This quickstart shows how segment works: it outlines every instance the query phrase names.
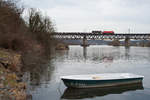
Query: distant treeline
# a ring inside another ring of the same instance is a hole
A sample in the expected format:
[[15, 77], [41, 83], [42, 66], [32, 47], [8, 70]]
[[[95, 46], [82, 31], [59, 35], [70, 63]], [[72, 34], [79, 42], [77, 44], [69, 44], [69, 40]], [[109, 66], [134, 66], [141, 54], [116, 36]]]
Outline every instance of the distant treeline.
[[0, 47], [2, 48], [9, 49], [20, 52], [37, 52], [42, 54], [47, 53], [49, 52], [51, 47], [50, 46], [52, 41], [49, 39], [51, 33], [55, 31], [55, 28], [53, 23], [49, 17], [47, 16], [43, 16], [41, 12], [40, 11], [33, 8], [30, 9], [29, 8], [27, 16], [28, 15], [26, 20], [23, 19], [22, 15], [25, 9], [24, 7], [20, 7], [18, 1], [10, 0], [0, 0]]

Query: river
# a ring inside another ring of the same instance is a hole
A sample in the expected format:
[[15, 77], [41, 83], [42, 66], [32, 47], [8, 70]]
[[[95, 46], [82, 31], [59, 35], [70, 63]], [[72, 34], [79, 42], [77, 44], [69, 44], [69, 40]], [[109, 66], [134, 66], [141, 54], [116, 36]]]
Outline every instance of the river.
[[[103, 46], [90, 46], [86, 48], [84, 48], [80, 46], [70, 46], [70, 49], [66, 51], [55, 51], [52, 56], [52, 58], [48, 63], [44, 65], [43, 70], [41, 70], [35, 74], [36, 73], [28, 72], [26, 74], [26, 78], [28, 86], [28, 93], [32, 95], [28, 96], [29, 100], [77, 100], [75, 99], [82, 100], [148, 100], [150, 97], [150, 48], [148, 47], [131, 47], [127, 48], [123, 47]], [[120, 73], [124, 72], [137, 74], [145, 76], [144, 77], [143, 84], [137, 86], [125, 87], [112, 88], [102, 89], [92, 89], [78, 90], [76, 89], [72, 90], [68, 90], [61, 80], [60, 81], [60, 76], [66, 75], [85, 74], [89, 74], [110, 73], [117, 73], [115, 72]]]

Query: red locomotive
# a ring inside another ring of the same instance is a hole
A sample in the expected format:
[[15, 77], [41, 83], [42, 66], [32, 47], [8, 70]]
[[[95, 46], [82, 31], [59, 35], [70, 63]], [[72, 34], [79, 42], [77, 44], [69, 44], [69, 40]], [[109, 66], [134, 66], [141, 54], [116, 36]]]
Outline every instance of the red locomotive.
[[103, 31], [102, 34], [114, 34], [114, 31]]
[[110, 35], [115, 34], [114, 31], [92, 31], [92, 33], [93, 33], [97, 34], [95, 33], [101, 34], [105, 34], [103, 35], [108, 34], [112, 34]]

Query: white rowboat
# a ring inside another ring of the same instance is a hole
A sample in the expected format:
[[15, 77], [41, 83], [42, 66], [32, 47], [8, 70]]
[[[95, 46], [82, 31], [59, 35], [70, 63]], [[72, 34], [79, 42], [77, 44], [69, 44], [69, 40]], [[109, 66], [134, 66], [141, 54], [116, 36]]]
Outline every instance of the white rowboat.
[[106, 73], [102, 74], [98, 74], [82, 75], [78, 75], [62, 76], [61, 78], [66, 86], [68, 87], [75, 88], [84, 88], [99, 87], [115, 86], [130, 84], [132, 84], [142, 82], [142, 81], [144, 77], [144, 76], [132, 74], [130, 73]]

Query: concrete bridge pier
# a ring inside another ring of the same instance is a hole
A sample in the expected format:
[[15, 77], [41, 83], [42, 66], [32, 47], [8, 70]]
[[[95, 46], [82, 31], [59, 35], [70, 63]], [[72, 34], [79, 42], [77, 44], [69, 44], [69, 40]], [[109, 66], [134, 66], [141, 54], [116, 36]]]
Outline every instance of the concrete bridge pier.
[[128, 47], [130, 46], [130, 39], [127, 35], [125, 38], [125, 46]]
[[83, 37], [83, 41], [81, 45], [81, 46], [85, 47], [89, 46], [86, 36]]

